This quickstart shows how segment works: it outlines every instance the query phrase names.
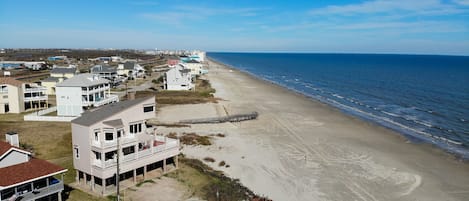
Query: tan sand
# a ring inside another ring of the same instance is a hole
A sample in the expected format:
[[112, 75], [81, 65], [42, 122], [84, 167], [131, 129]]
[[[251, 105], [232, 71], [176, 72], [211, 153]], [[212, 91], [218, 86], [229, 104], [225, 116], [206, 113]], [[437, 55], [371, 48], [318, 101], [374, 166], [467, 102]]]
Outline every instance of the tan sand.
[[[457, 160], [450, 155], [428, 145], [416, 145], [408, 142], [398, 134], [387, 129], [360, 120], [342, 113], [336, 109], [269, 83], [254, 78], [245, 74], [211, 62], [209, 78], [216, 91], [216, 96], [225, 99], [217, 104], [206, 104], [162, 107], [157, 116], [160, 121], [167, 122], [198, 117], [209, 117], [215, 115], [224, 115], [226, 110], [231, 114], [255, 111], [260, 112], [257, 120], [235, 123], [194, 125], [190, 128], [159, 128], [160, 133], [177, 132], [196, 132], [200, 134], [225, 133], [226, 137], [214, 137], [214, 146], [188, 146], [183, 149], [184, 154], [200, 159], [209, 156], [216, 159], [216, 163], [209, 163], [213, 168], [225, 171], [229, 176], [240, 179], [242, 183], [255, 192], [277, 200], [361, 200], [365, 201], [386, 200], [469, 200], [469, 164]], [[218, 163], [223, 160], [231, 167], [219, 167]]]

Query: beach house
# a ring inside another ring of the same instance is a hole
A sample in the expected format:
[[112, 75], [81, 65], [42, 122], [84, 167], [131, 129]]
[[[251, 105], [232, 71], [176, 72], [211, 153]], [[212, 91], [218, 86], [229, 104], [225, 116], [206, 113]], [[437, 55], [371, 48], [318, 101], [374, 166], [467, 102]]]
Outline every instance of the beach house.
[[187, 68], [190, 69], [190, 72], [192, 76], [201, 75], [203, 72], [203, 64], [196, 60], [192, 59], [191, 60], [185, 61], [183, 61], [183, 65]]
[[117, 69], [108, 65], [96, 65], [92, 67], [91, 68], [90, 70], [91, 74], [96, 75], [101, 78], [104, 78], [112, 81], [116, 79], [117, 77]]
[[192, 82], [191, 70], [187, 68], [183, 65], [182, 64], [178, 64], [168, 70], [164, 75], [164, 88], [167, 90], [189, 90], [193, 88], [195, 86]]
[[142, 77], [145, 75], [145, 69], [137, 63], [135, 62], [126, 61], [128, 62], [118, 64], [117, 70], [117, 74], [120, 76], [127, 77], [135, 78]]
[[75, 67], [54, 67], [50, 72], [50, 77], [47, 78], [43, 80], [41, 80], [41, 85], [47, 88], [46, 93], [48, 95], [55, 95], [55, 90], [56, 84], [61, 82], [66, 79], [73, 77], [76, 74], [77, 70]]
[[[144, 98], [124, 101], [104, 106], [94, 111], [83, 113], [81, 117], [72, 120], [72, 130], [73, 164], [76, 171], [76, 180], [79, 186], [104, 195], [116, 192], [116, 185], [118, 182], [133, 185], [140, 181], [159, 175], [177, 167], [177, 157], [179, 152], [179, 140], [156, 135], [155, 128], [147, 124], [147, 120], [155, 117], [155, 112], [156, 108], [155, 97]], [[117, 174], [117, 167], [119, 164], [119, 174]]]
[[56, 89], [57, 111], [58, 116], [78, 116], [83, 113], [84, 109], [92, 107], [98, 107], [107, 104], [120, 101], [117, 95], [110, 95], [110, 81], [101, 77], [89, 73], [79, 74], [56, 85]]
[[48, 97], [46, 93], [47, 88], [46, 88], [35, 83], [25, 83], [14, 78], [10, 77], [0, 77], [0, 114], [7, 113], [19, 113], [27, 111], [33, 109], [40, 109], [48, 107]]
[[[0, 141], [0, 201], [23, 200], [27, 201], [32, 200], [62, 200], [61, 193], [64, 189], [63, 178], [63, 174], [68, 170], [46, 161], [33, 157], [31, 152], [19, 148], [19, 141], [18, 134], [14, 132], [8, 132], [6, 135], [6, 142]], [[58, 178], [62, 178], [62, 180], [56, 179]]]

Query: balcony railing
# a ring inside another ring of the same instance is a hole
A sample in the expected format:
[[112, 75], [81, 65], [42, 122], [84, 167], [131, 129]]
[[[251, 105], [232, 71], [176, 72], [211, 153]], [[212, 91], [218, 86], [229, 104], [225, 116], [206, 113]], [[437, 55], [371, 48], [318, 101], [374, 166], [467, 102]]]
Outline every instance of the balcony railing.
[[108, 95], [107, 97], [101, 98], [97, 100], [93, 101], [91, 101], [83, 100], [82, 103], [83, 106], [89, 106], [93, 105], [94, 107], [98, 107], [103, 105], [119, 101], [119, 97], [116, 95]]
[[[105, 141], [97, 141], [93, 140], [92, 142], [92, 146], [102, 149], [112, 147], [116, 147], [117, 145], [117, 139], [113, 139], [115, 140], [108, 141], [104, 140]], [[128, 134], [124, 137], [121, 137], [119, 140], [121, 145], [124, 145], [129, 143], [133, 143], [137, 141], [137, 137], [136, 139], [135, 136], [130, 134]]]
[[48, 100], [48, 96], [46, 95], [39, 95], [41, 96], [26, 97], [24, 97], [24, 101], [35, 101]]
[[[179, 150], [179, 140], [175, 139], [173, 139], [161, 136], [155, 136], [153, 144], [150, 148], [138, 151], [135, 153], [124, 155], [121, 152], [120, 159], [120, 163], [122, 163], [129, 162], [134, 160], [138, 160], [142, 158], [158, 154], [163, 154], [169, 151]], [[96, 167], [104, 169], [107, 168], [112, 167], [116, 165], [116, 159], [111, 159], [106, 161], [96, 160], [93, 161], [93, 165]]]
[[[54, 180], [58, 182], [39, 189], [33, 189], [35, 190], [23, 193], [18, 192], [16, 195], [15, 195], [17, 199], [16, 200], [36, 200], [37, 199], [48, 195], [62, 191], [64, 189], [64, 185], [62, 181], [58, 180]], [[22, 197], [19, 199], [18, 198]]]
[[90, 94], [99, 92], [109, 90], [110, 88], [110, 86], [104, 86], [106, 87], [102, 87], [94, 89], [88, 90], [83, 90], [82, 88], [82, 94], [84, 95], [88, 95]]
[[30, 88], [25, 88], [25, 92], [43, 92], [47, 91], [47, 88], [45, 87], [32, 87]]

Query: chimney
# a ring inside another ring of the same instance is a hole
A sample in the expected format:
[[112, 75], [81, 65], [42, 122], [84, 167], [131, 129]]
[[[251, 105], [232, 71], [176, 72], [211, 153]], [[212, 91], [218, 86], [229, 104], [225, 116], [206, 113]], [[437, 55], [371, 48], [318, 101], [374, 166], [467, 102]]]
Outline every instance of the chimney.
[[10, 131], [5, 134], [6, 138], [6, 141], [10, 143], [13, 146], [19, 147], [19, 138], [17, 133], [16, 132]]

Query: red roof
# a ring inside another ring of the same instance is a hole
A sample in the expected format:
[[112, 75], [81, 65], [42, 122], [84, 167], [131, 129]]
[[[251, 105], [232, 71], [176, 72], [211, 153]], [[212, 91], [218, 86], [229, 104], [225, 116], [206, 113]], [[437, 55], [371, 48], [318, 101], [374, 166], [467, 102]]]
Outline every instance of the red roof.
[[9, 149], [13, 147], [13, 145], [12, 147], [9, 143], [1, 141], [0, 142], [0, 156], [7, 152]]
[[31, 158], [28, 162], [2, 168], [0, 168], [0, 186], [4, 186], [3, 187], [12, 185], [40, 177], [56, 173], [56, 174], [66, 169], [59, 166], [46, 161], [41, 159]]
[[5, 84], [12, 85], [18, 87], [19, 87], [24, 83], [20, 81], [10, 77], [0, 77], [0, 84]]

